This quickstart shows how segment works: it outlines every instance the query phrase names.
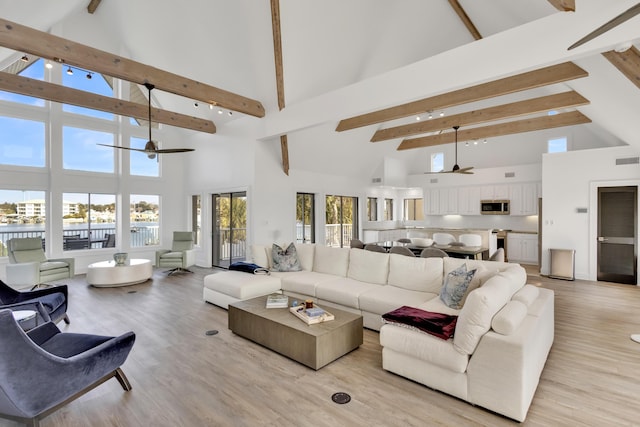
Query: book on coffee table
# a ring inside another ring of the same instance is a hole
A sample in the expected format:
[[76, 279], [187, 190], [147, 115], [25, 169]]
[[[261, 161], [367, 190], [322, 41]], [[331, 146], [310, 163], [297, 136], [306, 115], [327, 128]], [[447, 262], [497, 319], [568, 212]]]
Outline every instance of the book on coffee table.
[[268, 295], [266, 302], [266, 308], [287, 308], [288, 306], [288, 296], [281, 294], [270, 294], [272, 295]]
[[[297, 317], [307, 324], [310, 325], [330, 321], [335, 319], [335, 316], [325, 310], [321, 309], [314, 304], [314, 307], [311, 309], [307, 309], [304, 304], [294, 307], [290, 307], [290, 311]], [[309, 315], [308, 312], [312, 314], [319, 313], [318, 315]], [[313, 311], [317, 309], [321, 310], [323, 312], [317, 311]]]

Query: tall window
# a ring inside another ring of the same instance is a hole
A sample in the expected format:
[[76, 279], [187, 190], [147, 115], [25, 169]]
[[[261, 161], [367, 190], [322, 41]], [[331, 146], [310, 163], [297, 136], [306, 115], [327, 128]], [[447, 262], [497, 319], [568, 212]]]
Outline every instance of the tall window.
[[443, 171], [444, 167], [444, 155], [442, 152], [439, 152], [431, 154], [431, 172], [438, 172]]
[[45, 191], [11, 190], [6, 190], [0, 189], [0, 229], [0, 256], [7, 256], [6, 245], [7, 241], [12, 238], [33, 237], [40, 237], [45, 238], [45, 222], [46, 218]]
[[[39, 59], [29, 64], [18, 60], [8, 67], [1, 71], [12, 73], [35, 80], [44, 80], [44, 61]], [[8, 92], [0, 91], [0, 100], [15, 102], [26, 104], [39, 107], [44, 107], [45, 103], [44, 99], [36, 98]]]
[[384, 220], [387, 221], [393, 220], [393, 199], [385, 198], [384, 211]]
[[159, 244], [159, 218], [160, 214], [159, 207], [159, 195], [131, 195], [130, 197], [130, 231], [131, 235], [130, 244], [131, 247], [139, 247]]
[[358, 237], [358, 225], [357, 220], [358, 216], [357, 201], [357, 197], [327, 195], [326, 200], [325, 235], [325, 241], [327, 246], [338, 247], [349, 247], [351, 239]]
[[368, 197], [367, 200], [367, 220], [370, 221], [377, 221], [377, 198], [372, 197]]
[[424, 220], [423, 202], [423, 198], [415, 199], [404, 199], [404, 220]]
[[200, 245], [201, 218], [201, 195], [192, 195], [192, 230], [194, 234], [194, 245]]
[[[64, 86], [109, 97], [113, 97], [112, 78], [106, 78], [100, 74], [86, 72], [68, 67], [63, 67], [62, 82]], [[67, 104], [63, 104], [63, 111], [109, 120], [113, 120], [114, 114], [106, 112]], [[86, 77], [91, 75], [91, 79]], [[68, 73], [71, 69], [71, 74]]]
[[34, 121], [8, 117], [0, 117], [0, 163], [7, 165], [40, 167], [44, 167], [46, 163], [45, 140], [45, 126], [44, 122]]
[[301, 243], [315, 243], [315, 195], [308, 193], [297, 193], [296, 198], [296, 242]]
[[115, 156], [113, 148], [98, 146], [98, 144], [114, 145], [114, 134], [110, 133], [66, 126], [63, 129], [63, 165], [64, 169], [98, 172], [109, 173], [115, 173], [114, 160]]
[[[159, 177], [159, 158], [154, 159], [150, 159], [146, 153], [131, 150], [127, 150], [130, 157], [130, 175]], [[131, 137], [129, 146], [132, 148], [144, 149], [147, 139]]]
[[109, 235], [115, 235], [116, 209], [116, 196], [111, 194], [77, 193], [63, 193], [62, 217], [63, 221], [63, 250], [82, 250], [106, 247], [109, 242]]
[[562, 138], [558, 138], [550, 139], [548, 141], [548, 146], [547, 153], [566, 152], [567, 150], [567, 138], [565, 137], [560, 137]]

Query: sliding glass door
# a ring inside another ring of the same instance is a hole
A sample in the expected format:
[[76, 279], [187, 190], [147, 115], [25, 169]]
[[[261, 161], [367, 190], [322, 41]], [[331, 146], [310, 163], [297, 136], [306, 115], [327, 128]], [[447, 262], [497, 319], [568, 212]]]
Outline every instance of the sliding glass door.
[[246, 259], [246, 192], [235, 192], [229, 193], [212, 194], [215, 210], [213, 221], [213, 266], [227, 268], [232, 262], [243, 261]]
[[327, 246], [336, 247], [349, 247], [351, 239], [358, 238], [358, 201], [357, 197], [353, 197], [332, 195], [326, 195], [326, 202], [325, 235], [325, 242]]

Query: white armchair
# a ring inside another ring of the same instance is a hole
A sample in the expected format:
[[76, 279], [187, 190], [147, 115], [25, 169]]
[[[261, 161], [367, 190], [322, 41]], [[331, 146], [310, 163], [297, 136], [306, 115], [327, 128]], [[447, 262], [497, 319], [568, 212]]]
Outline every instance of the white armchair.
[[32, 238], [15, 238], [7, 241], [7, 247], [10, 264], [6, 265], [7, 284], [15, 288], [32, 287], [46, 282], [73, 277], [75, 273], [74, 258], [47, 259], [43, 249], [42, 240], [39, 236]]
[[195, 264], [195, 249], [193, 249], [193, 232], [174, 231], [173, 234], [172, 250], [160, 250], [156, 252], [156, 267], [171, 268], [165, 273], [172, 274], [178, 272], [192, 272], [187, 269]]

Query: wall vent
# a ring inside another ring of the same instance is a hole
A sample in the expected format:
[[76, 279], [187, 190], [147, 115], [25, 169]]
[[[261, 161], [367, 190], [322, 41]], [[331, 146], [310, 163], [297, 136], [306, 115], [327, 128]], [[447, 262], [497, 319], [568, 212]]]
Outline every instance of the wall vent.
[[506, 172], [505, 174], [505, 178], [514, 178], [515, 176], [515, 172]]
[[579, 213], [588, 213], [588, 209], [584, 207], [578, 207], [577, 209], [576, 207], [576, 212]]
[[618, 165], [639, 164], [640, 162], [640, 157], [631, 157], [627, 158], [620, 158], [616, 159], [616, 165]]
[[430, 181], [431, 184], [435, 184], [438, 183], [438, 179], [436, 178], [431, 178]]
[[376, 178], [372, 178], [372, 183], [377, 184], [383, 183], [382, 182], [382, 178], [378, 177]]

